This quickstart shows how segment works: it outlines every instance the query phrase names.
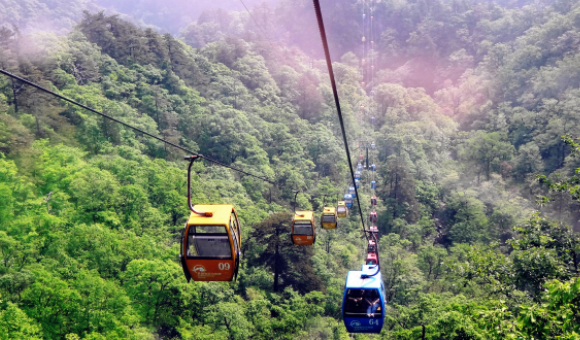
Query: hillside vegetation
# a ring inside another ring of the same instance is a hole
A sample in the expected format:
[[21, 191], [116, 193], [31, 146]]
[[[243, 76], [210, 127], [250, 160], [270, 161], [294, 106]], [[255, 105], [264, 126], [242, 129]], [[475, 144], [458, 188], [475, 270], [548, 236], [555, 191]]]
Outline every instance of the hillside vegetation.
[[[11, 24], [0, 27], [0, 67], [121, 120], [217, 160], [272, 179], [275, 186], [208, 163], [196, 163], [192, 187], [194, 203], [235, 204], [244, 234], [242, 265], [237, 283], [187, 282], [178, 261], [180, 234], [189, 212], [186, 201], [186, 166], [182, 152], [6, 77], [0, 75], [0, 339], [196, 339], [350, 339], [341, 321], [341, 304], [346, 272], [360, 268], [366, 247], [356, 210], [333, 231], [319, 230], [319, 241], [312, 247], [293, 246], [288, 235], [295, 189], [299, 190], [298, 207], [319, 212], [349, 185], [349, 172], [325, 64], [310, 2], [283, 1], [255, 6], [251, 13], [208, 10], [174, 37], [100, 12], [85, 12], [70, 32], [62, 36], [44, 32], [24, 33]], [[580, 339], [580, 238], [578, 232], [579, 167], [580, 67], [576, 67], [580, 45], [580, 5], [573, 2], [527, 3], [376, 1], [376, 70], [372, 80], [360, 76], [359, 1], [323, 1], [348, 140], [355, 156], [361, 133], [378, 145], [372, 161], [377, 164], [381, 269], [387, 293], [385, 324], [381, 335], [356, 335], [358, 339]], [[370, 102], [370, 88], [374, 89], [376, 125], [357, 119], [361, 101]], [[32, 18], [31, 6], [11, 7], [15, 14], [0, 6], [0, 17]], [[52, 23], [62, 19], [50, 0], [37, 2]], [[360, 200], [367, 215], [369, 183], [363, 182]], [[154, 25], [175, 31], [160, 18]]]

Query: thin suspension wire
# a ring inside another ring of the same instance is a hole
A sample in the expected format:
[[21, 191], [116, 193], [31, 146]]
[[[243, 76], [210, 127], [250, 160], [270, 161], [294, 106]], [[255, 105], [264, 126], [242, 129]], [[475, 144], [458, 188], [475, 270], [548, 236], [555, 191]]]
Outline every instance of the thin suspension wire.
[[368, 242], [368, 236], [366, 230], [360, 202], [360, 197], [358, 193], [358, 190], [355, 184], [354, 172], [353, 168], [347, 139], [342, 115], [340, 105], [331, 59], [321, 11], [319, 0], [313, 0], [313, 3], [317, 19], [326, 60], [331, 84], [341, 128], [348, 163], [351, 174], [351, 177], [354, 187], [364, 235]]
[[261, 32], [264, 37], [268, 42], [273, 51], [274, 51], [274, 48], [272, 42], [266, 33], [266, 32], [258, 22], [246, 5], [243, 0], [239, 0], [254, 22]]
[[213, 159], [200, 154], [198, 154], [188, 149], [145, 131], [115, 118], [84, 105], [41, 86], [28, 80], [1, 69], [0, 68], [0, 73], [24, 83], [49, 94], [75, 105], [97, 114], [124, 126], [136, 131], [186, 152], [191, 155], [195, 155], [217, 165], [228, 168], [241, 173], [267, 182], [275, 185], [275, 183], [267, 178], [262, 176], [258, 176], [244, 171], [240, 169], [230, 166]]
[[367, 5], [365, 0], [363, 0], [363, 35], [365, 38], [364, 43], [363, 41], [364, 47], [364, 52], [363, 57], [365, 61], [364, 65], [363, 66], [363, 79], [365, 86], [363, 86], [363, 92], [368, 82], [368, 50], [369, 52], [367, 40], [369, 40], [367, 36], [367, 23], [368, 19], [367, 18], [366, 11]]
[[265, 38], [266, 38], [269, 40], [266, 33], [265, 32], [259, 24], [246, 5], [243, 0], [239, 0], [242, 4], [245, 9], [253, 20], [256, 25], [262, 32]]
[[[373, 0], [371, 0], [370, 15], [370, 55], [371, 61], [370, 74], [371, 92], [370, 90], [371, 98], [371, 102], [370, 106], [371, 112], [370, 111], [371, 117], [375, 115], [374, 89], [374, 70], [375, 66], [374, 43], [374, 11]], [[374, 133], [374, 125], [372, 129]]]
[[[364, 86], [366, 78], [366, 71], [365, 73], [366, 65], [367, 46], [366, 39], [366, 19], [365, 4], [365, 0], [362, 0], [362, 42], [362, 46], [361, 71], [361, 76], [362, 78], [361, 87], [364, 93]], [[359, 115], [362, 123], [362, 136], [360, 136], [358, 146], [360, 155], [363, 151], [363, 143], [365, 132], [365, 127], [364, 123], [365, 119], [365, 114], [366, 102], [363, 97], [361, 104]]]
[[[375, 62], [374, 57], [374, 11], [373, 0], [371, 0], [370, 15], [370, 32], [371, 40], [370, 44], [371, 44], [370, 50], [371, 58], [371, 68], [370, 73], [371, 81], [370, 79], [371, 85], [371, 117], [375, 116], [375, 112], [376, 108], [374, 98], [374, 66]], [[376, 182], [376, 168], [375, 171], [372, 171], [372, 180]], [[371, 124], [371, 128], [372, 136], [374, 137], [374, 124]], [[376, 189], [371, 189], [374, 196], [376, 196]], [[376, 206], [373, 205], [371, 210], [376, 212]], [[373, 162], [375, 157], [374, 153], [374, 149], [371, 153], [373, 156]], [[371, 143], [372, 141], [373, 138], [371, 138]]]
[[365, 9], [364, 11], [365, 4], [365, 0], [363, 0], [362, 3], [363, 8], [362, 13], [362, 50], [361, 71], [362, 81], [364, 84], [365, 78], [365, 62], [366, 50], [365, 23]]
[[[371, 36], [370, 42], [371, 48], [370, 46], [371, 60], [371, 92], [374, 94], [374, 61], [375, 63], [374, 56], [374, 8], [371, 4], [370, 13], [370, 38]], [[375, 95], [371, 95], [371, 101], [374, 102], [374, 96]]]

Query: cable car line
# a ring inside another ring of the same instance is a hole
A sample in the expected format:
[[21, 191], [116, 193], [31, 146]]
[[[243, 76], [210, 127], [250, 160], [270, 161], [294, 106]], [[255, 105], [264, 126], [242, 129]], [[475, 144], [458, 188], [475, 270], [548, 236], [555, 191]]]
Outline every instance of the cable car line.
[[198, 154], [186, 148], [155, 135], [117, 119], [104, 113], [98, 111], [64, 96], [43, 87], [28, 80], [1, 69], [0, 68], [0, 73], [17, 80], [56, 97], [75, 105], [97, 114], [124, 126], [148, 136], [159, 141], [163, 142], [197, 157], [204, 159], [209, 162], [238, 172], [261, 180], [275, 185], [275, 183], [266, 177], [255, 175], [234, 167], [225, 164], [201, 154]]
[[272, 44], [270, 40], [265, 31], [257, 21], [251, 12], [246, 5], [243, 0], [239, 0], [242, 4], [245, 9], [248, 13], [258, 28], [262, 31], [263, 35], [270, 44], [272, 48], [273, 48]]
[[[349, 167], [351, 174], [352, 183], [355, 183], [355, 177], [353, 168], [344, 125], [335, 79], [326, 35], [319, 0], [313, 0], [313, 3], [324, 50], [331, 83], [333, 94], [341, 128], [346, 153]], [[360, 197], [358, 194], [358, 190], [355, 185], [355, 192], [363, 230], [363, 232], [368, 242], [368, 237], [365, 226], [364, 219], [360, 203]]]

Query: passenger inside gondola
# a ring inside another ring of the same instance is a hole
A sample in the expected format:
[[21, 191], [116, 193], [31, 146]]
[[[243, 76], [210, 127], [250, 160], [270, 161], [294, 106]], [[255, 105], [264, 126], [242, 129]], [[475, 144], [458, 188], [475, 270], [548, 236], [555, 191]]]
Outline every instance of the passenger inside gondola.
[[225, 226], [190, 226], [188, 238], [187, 257], [204, 257], [224, 259], [229, 259], [233, 255], [231, 254], [230, 241]]
[[313, 230], [311, 222], [306, 220], [296, 220], [294, 223], [294, 235], [312, 235]]
[[367, 308], [363, 303], [364, 295], [364, 289], [349, 289], [347, 292], [345, 307], [345, 311], [346, 315], [353, 314], [357, 314], [364, 313], [363, 311]]
[[344, 308], [345, 316], [363, 318], [382, 318], [382, 312], [380, 306], [380, 299], [378, 291], [375, 289], [348, 289]]
[[378, 293], [375, 289], [370, 289], [365, 292], [365, 301], [367, 305], [367, 317], [372, 318], [374, 318], [377, 311], [378, 310], [380, 310], [380, 299]]

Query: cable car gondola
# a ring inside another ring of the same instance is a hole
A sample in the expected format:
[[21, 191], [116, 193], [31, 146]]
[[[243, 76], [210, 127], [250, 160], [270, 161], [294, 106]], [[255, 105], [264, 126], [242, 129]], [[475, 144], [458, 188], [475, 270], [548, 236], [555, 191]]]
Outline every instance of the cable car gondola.
[[348, 194], [345, 194], [343, 198], [345, 203], [348, 208], [352, 207], [353, 203], [353, 199], [352, 195]]
[[372, 180], [374, 181], [371, 181], [371, 189], [376, 189], [376, 181]]
[[369, 216], [370, 216], [369, 218], [371, 223], [376, 223], [378, 219], [377, 217], [377, 213], [373, 211], [371, 211]]
[[371, 199], [371, 204], [372, 206], [376, 206], [377, 204], [377, 198], [376, 196], [372, 196]]
[[337, 220], [338, 218], [337, 213], [337, 209], [334, 207], [324, 207], [324, 209], [321, 218], [321, 224], [322, 228], [327, 229], [335, 229], [337, 225]]
[[376, 144], [373, 142], [370, 144], [371, 150], [375, 150], [376, 148]]
[[370, 233], [373, 238], [376, 239], [378, 238], [378, 227], [375, 225], [371, 225], [369, 228]]
[[231, 281], [237, 277], [241, 246], [241, 229], [235, 208], [231, 205], [191, 205], [191, 166], [198, 156], [190, 156], [185, 158], [190, 161], [188, 172], [188, 204], [192, 213], [182, 232], [182, 245], [180, 251], [180, 259], [188, 283], [192, 278], [196, 281]]
[[347, 217], [348, 213], [348, 209], [346, 205], [345, 201], [338, 201], [337, 210], [337, 215], [339, 218], [343, 218]]
[[377, 265], [378, 263], [377, 254], [375, 253], [367, 253], [366, 264], [367, 265]]
[[355, 185], [356, 189], [359, 189], [360, 185], [360, 180], [355, 178]]
[[377, 165], [373, 164], [370, 166], [370, 170], [374, 172], [375, 170], [376, 172], [376, 166]]
[[354, 176], [355, 176], [355, 180], [360, 180], [361, 178], [361, 172], [359, 171], [355, 171]]
[[363, 170], [363, 166], [362, 163], [358, 163], [357, 166], [357, 171], [361, 171]]
[[378, 261], [377, 246], [375, 241], [373, 240], [369, 240], [368, 243], [366, 265], [378, 265]]
[[349, 271], [347, 275], [342, 307], [343, 318], [346, 328], [349, 333], [380, 333], [383, 324], [385, 305], [385, 291], [381, 273], [380, 272], [378, 266], [368, 266], [364, 265], [361, 271]]
[[352, 199], [356, 198], [356, 191], [354, 186], [350, 186], [348, 190], [348, 194], [352, 196], [351, 197]]
[[316, 240], [315, 220], [313, 211], [296, 211], [292, 223], [292, 240], [295, 245], [312, 245]]

